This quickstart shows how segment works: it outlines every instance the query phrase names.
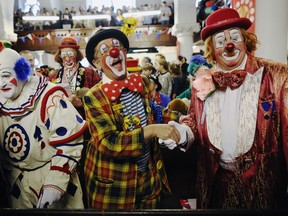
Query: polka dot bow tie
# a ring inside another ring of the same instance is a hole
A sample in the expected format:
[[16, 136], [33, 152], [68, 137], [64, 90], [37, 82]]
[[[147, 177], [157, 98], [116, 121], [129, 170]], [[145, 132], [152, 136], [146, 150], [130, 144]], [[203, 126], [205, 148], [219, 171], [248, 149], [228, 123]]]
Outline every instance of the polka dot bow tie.
[[241, 85], [244, 81], [247, 74], [248, 73], [244, 70], [236, 70], [228, 73], [220, 72], [216, 72], [212, 74], [212, 76], [215, 86], [219, 89], [225, 91], [228, 85], [232, 90], [233, 90], [241, 86]]
[[115, 80], [110, 83], [106, 83], [102, 85], [102, 89], [107, 97], [108, 97], [110, 101], [116, 101], [119, 97], [120, 96], [123, 89], [129, 89], [130, 91], [137, 92], [141, 92], [143, 91], [142, 78], [139, 73], [134, 73], [130, 75], [125, 79], [123, 80]]

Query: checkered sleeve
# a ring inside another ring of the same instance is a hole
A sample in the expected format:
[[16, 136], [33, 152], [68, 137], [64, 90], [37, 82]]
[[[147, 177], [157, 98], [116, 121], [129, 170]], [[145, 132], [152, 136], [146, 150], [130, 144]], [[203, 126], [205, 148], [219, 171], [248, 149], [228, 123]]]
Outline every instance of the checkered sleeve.
[[95, 145], [95, 148], [104, 155], [111, 157], [117, 158], [121, 158], [138, 157], [142, 155], [144, 150], [144, 139], [143, 132], [142, 128], [138, 128], [134, 130], [128, 132], [120, 130], [116, 125], [122, 124], [121, 119], [115, 117], [115, 115], [112, 110], [112, 106], [110, 102], [104, 95], [99, 84], [89, 91], [88, 91], [84, 98], [84, 104], [86, 119], [92, 138], [92, 145]]

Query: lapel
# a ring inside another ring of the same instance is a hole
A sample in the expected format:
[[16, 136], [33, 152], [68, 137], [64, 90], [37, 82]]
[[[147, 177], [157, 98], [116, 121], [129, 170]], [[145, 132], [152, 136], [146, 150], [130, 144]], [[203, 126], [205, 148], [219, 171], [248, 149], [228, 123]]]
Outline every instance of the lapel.
[[[75, 90], [79, 90], [80, 88], [84, 87], [84, 80], [85, 82], [84, 76], [85, 72], [85, 68], [79, 63], [79, 66], [77, 70], [75, 75], [76, 77]], [[62, 77], [63, 79], [64, 67], [62, 67], [59, 71], [57, 75], [57, 77], [55, 81], [57, 83], [61, 83], [63, 82]]]

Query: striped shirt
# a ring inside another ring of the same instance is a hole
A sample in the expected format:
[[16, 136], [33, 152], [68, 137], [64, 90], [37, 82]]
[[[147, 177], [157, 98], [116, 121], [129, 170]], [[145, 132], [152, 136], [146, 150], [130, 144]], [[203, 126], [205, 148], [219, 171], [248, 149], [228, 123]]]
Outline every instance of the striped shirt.
[[[147, 125], [147, 118], [145, 112], [144, 106], [140, 95], [139, 93], [130, 91], [126, 89], [124, 89], [121, 94], [120, 96], [120, 100], [123, 106], [124, 117], [128, 117], [132, 119], [132, 117], [138, 116], [140, 119], [141, 128]], [[138, 166], [138, 171], [145, 171], [147, 167], [147, 163], [150, 155], [150, 145], [145, 142], [145, 153], [141, 156], [139, 157], [137, 162]], [[130, 131], [135, 129], [137, 125], [131, 123], [128, 130]]]

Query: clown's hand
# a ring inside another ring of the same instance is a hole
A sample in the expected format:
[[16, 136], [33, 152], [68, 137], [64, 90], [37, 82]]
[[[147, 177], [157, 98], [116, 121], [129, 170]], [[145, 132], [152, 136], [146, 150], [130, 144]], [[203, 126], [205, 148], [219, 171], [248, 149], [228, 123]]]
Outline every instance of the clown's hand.
[[159, 139], [158, 141], [161, 147], [166, 147], [171, 150], [173, 150], [176, 146], [177, 148], [177, 145], [175, 141], [171, 139], [164, 140], [160, 138]]
[[43, 189], [39, 200], [37, 206], [37, 208], [46, 208], [54, 203], [55, 203], [61, 199], [62, 195], [61, 191], [58, 190], [53, 188], [48, 187]]
[[71, 94], [68, 99], [69, 99], [69, 100], [73, 105], [75, 107], [79, 107], [83, 106], [83, 103], [80, 97], [79, 99], [76, 94]]
[[168, 124], [171, 125], [175, 126], [178, 131], [180, 135], [180, 140], [178, 144], [181, 144], [182, 145], [186, 143], [187, 141], [187, 127], [185, 127], [185, 126], [178, 123], [174, 121], [169, 121]]

